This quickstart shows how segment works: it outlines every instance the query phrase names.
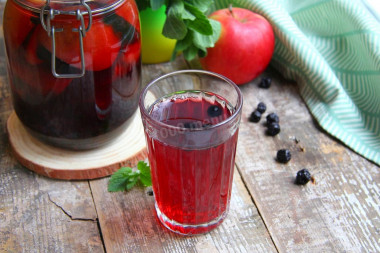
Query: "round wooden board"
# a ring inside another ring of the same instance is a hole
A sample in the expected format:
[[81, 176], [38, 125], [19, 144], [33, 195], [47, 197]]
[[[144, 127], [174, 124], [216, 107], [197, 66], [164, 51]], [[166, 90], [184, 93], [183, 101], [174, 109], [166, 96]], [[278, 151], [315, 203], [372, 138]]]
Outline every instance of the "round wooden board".
[[79, 151], [64, 149], [52, 146], [40, 141], [29, 133], [18, 118], [14, 111], [7, 120], [7, 128], [10, 142], [14, 155], [20, 163], [29, 169], [37, 173], [48, 177], [60, 179], [72, 180], [93, 179], [107, 176], [111, 174], [122, 166], [127, 166], [134, 167], [139, 160], [143, 160], [147, 157], [145, 140], [143, 128], [139, 112], [137, 111], [131, 120], [132, 121], [124, 131], [112, 141], [99, 148], [88, 150]]

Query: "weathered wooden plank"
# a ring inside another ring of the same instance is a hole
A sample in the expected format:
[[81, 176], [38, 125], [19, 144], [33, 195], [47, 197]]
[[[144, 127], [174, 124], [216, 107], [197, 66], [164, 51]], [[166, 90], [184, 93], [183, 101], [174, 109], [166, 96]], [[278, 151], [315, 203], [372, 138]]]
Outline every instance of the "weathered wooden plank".
[[[380, 237], [379, 233], [380, 221], [380, 192], [379, 188], [380, 178], [380, 171], [378, 167], [370, 162], [351, 151], [319, 129], [299, 96], [296, 85], [281, 79], [275, 71], [270, 70], [265, 74], [274, 77], [271, 88], [267, 90], [258, 88], [260, 78], [249, 84], [241, 87], [243, 92], [245, 101], [236, 160], [239, 169], [273, 239], [277, 248], [281, 252], [380, 252]], [[267, 112], [275, 112], [280, 116], [281, 133], [275, 137], [265, 136], [264, 118], [257, 124], [248, 122], [249, 115], [261, 100], [267, 104]], [[303, 168], [308, 168], [314, 175], [317, 183], [304, 186], [298, 186], [293, 183], [297, 171]], [[289, 148], [292, 153], [292, 160], [287, 164], [281, 164], [275, 161], [276, 151], [282, 148]], [[294, 138], [298, 139], [299, 143], [295, 142]]]
[[[230, 211], [228, 216], [221, 226], [207, 234], [189, 237], [185, 237], [172, 233], [162, 226], [156, 216], [154, 208], [154, 197], [146, 194], [142, 188], [136, 188], [126, 193], [108, 193], [107, 188], [108, 178], [90, 181], [91, 187], [107, 252], [223, 252], [277, 252], [267, 231], [238, 173], [235, 173]], [[180, 59], [175, 62], [157, 65], [143, 65], [143, 76], [144, 84], [161, 75], [177, 69], [184, 69], [189, 67]]]
[[107, 188], [108, 178], [93, 180], [90, 182], [99, 218], [101, 228], [107, 252], [195, 252], [277, 252], [264, 225], [238, 173], [235, 173], [234, 178], [230, 210], [228, 216], [219, 227], [207, 234], [187, 237], [181, 236], [171, 232], [162, 226], [156, 216], [154, 208], [154, 197], [146, 194], [143, 188], [135, 188], [126, 193], [111, 193], [107, 192]]
[[5, 124], [1, 124], [0, 155], [1, 153], [0, 173], [0, 252], [20, 252], [24, 251], [33, 252], [103, 252], [103, 247], [96, 220], [97, 216], [87, 181], [75, 182], [52, 180], [38, 175], [25, 169], [13, 158], [4, 128]]
[[[2, 31], [0, 28], [0, 252], [103, 252], [104, 250], [97, 224], [97, 217], [89, 186], [87, 181], [73, 182], [53, 180], [39, 176], [23, 168], [14, 158], [11, 151], [6, 130], [6, 122], [12, 110], [12, 105], [6, 75], [5, 56]], [[0, 5], [0, 25], [2, 19], [3, 1]]]

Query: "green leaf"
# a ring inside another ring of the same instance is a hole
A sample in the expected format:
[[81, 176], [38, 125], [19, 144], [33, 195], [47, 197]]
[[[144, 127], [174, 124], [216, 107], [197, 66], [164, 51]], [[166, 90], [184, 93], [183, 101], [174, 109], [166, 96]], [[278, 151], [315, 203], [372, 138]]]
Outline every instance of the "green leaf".
[[219, 22], [211, 19], [209, 19], [209, 21], [212, 27], [213, 33], [212, 35], [208, 36], [203, 35], [198, 33], [194, 33], [193, 42], [196, 47], [205, 52], [207, 52], [207, 48], [211, 47], [215, 47], [214, 46], [216, 42], [219, 38], [221, 30], [221, 26]]
[[181, 40], [177, 40], [175, 47], [175, 51], [178, 52], [182, 51], [189, 47], [192, 43], [193, 41], [193, 31], [188, 31], [187, 35]]
[[181, 40], [177, 40], [171, 59], [173, 61], [174, 61], [179, 51], [180, 52], [186, 50], [188, 47], [192, 45], [193, 41], [193, 31], [189, 30], [186, 36]]
[[[168, 38], [177, 40], [175, 48], [173, 52], [172, 61], [176, 58], [178, 52], [182, 51], [186, 60], [192, 60], [197, 54], [201, 57], [204, 57], [207, 53], [207, 48], [214, 46], [220, 34], [221, 29], [219, 22], [207, 18], [205, 14], [214, 0], [136, 0], [140, 11], [148, 6], [154, 10], [166, 5], [166, 13], [167, 17], [162, 32], [163, 35]], [[140, 180], [143, 181], [144, 176], [140, 176]]]
[[112, 175], [109, 181], [108, 188], [108, 192], [115, 192], [120, 191], [129, 190], [134, 187], [139, 180], [145, 186], [151, 186], [152, 182], [150, 172], [150, 168], [145, 162], [141, 161], [137, 163], [137, 170], [134, 171], [131, 167], [122, 167]]
[[139, 161], [137, 165], [137, 168], [140, 172], [140, 180], [143, 184], [145, 186], [150, 186], [152, 185], [151, 172], [150, 167], [147, 165], [148, 164], [142, 161]]
[[196, 19], [194, 20], [190, 20], [187, 24], [189, 28], [194, 30], [204, 35], [212, 35], [213, 33], [212, 27], [210, 23], [208, 18], [200, 10], [193, 6], [187, 3], [185, 3], [185, 7], [187, 11], [188, 11], [196, 17]]
[[126, 189], [126, 184], [127, 184], [131, 173], [133, 173], [132, 168], [128, 167], [122, 167], [112, 175], [109, 181], [108, 187], [108, 191], [112, 192], [123, 191]]
[[172, 16], [168, 16], [165, 22], [162, 33], [165, 37], [172, 39], [181, 39], [185, 37], [187, 32], [187, 27], [185, 23], [183, 21]]
[[213, 1], [211, 0], [191, 0], [192, 5], [199, 9], [202, 13], [206, 12]]
[[183, 54], [186, 60], [190, 61], [194, 59], [197, 56], [198, 52], [199, 49], [196, 46], [192, 45], [191, 46], [187, 48], [187, 49], [183, 51]]
[[[157, 10], [161, 8], [161, 6], [165, 4], [165, 0], [150, 0], [150, 6], [152, 10]], [[137, 2], [139, 2], [138, 0]]]
[[[170, 3], [167, 8], [167, 12], [170, 14], [172, 14], [180, 18], [182, 17], [182, 14], [184, 10], [184, 1], [182, 0], [171, 0]], [[172, 13], [169, 13], [170, 12]]]
[[174, 0], [171, 4], [167, 9], [167, 16], [163, 29], [162, 34], [166, 37], [173, 39], [183, 39], [186, 35], [187, 31], [187, 27], [185, 23], [182, 19], [182, 15], [184, 11], [184, 5], [183, 1], [178, 0]]
[[131, 175], [129, 179], [128, 180], [126, 187], [126, 190], [129, 190], [135, 186], [139, 178], [139, 177], [137, 173], [132, 175]]
[[187, 20], [192, 20], [192, 21], [196, 19], [196, 18], [192, 13], [185, 9], [183, 13], [182, 14], [182, 19]]

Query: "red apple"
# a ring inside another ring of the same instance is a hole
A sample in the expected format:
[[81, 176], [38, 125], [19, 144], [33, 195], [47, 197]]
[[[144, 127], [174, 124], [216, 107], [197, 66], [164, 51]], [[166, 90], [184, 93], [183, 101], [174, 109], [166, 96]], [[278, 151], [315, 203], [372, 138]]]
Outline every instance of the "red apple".
[[234, 8], [230, 9], [225, 9], [217, 10], [208, 17], [221, 22], [221, 35], [213, 48], [208, 48], [206, 57], [199, 59], [204, 69], [221, 74], [229, 78], [238, 85], [246, 83], [254, 79], [264, 71], [270, 62], [274, 50], [275, 38], [271, 25], [264, 17], [249, 10], [240, 8]]

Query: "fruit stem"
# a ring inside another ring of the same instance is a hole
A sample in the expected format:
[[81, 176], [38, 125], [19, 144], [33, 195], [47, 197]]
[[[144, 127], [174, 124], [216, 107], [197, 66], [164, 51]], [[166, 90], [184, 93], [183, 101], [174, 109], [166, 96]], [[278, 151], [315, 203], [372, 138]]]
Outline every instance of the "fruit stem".
[[228, 8], [231, 15], [231, 16], [235, 18], [232, 10], [232, 4], [229, 4], [229, 8]]

